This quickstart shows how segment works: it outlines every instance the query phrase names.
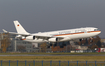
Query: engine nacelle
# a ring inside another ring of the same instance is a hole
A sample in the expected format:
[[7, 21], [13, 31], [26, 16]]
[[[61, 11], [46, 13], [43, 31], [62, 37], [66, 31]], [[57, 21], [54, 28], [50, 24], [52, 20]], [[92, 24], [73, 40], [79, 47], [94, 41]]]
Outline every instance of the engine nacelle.
[[25, 38], [28, 40], [35, 40], [35, 36], [29, 36]]
[[14, 38], [17, 39], [22, 39], [22, 36], [20, 35], [18, 35]]
[[66, 37], [61, 39], [59, 38], [51, 38], [50, 37], [49, 42], [60, 42], [72, 40], [68, 37]]
[[21, 37], [21, 40], [26, 40], [26, 38], [25, 37]]
[[72, 39], [68, 37], [64, 37], [66, 38], [60, 40], [60, 42], [64, 41], [68, 41]]
[[57, 42], [58, 40], [58, 38], [51, 38], [47, 41], [52, 42]]

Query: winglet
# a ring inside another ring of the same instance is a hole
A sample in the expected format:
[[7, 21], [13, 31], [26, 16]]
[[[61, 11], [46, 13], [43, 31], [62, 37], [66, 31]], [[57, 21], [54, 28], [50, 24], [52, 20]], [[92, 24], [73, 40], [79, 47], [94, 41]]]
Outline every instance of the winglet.
[[5, 33], [9, 32], [4, 29], [2, 29]]

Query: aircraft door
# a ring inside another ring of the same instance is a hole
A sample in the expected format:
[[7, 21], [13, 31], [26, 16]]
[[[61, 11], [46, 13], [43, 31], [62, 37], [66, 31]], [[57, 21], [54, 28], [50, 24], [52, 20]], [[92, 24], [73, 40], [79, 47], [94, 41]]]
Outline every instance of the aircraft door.
[[84, 29], [84, 33], [87, 33], [87, 30]]

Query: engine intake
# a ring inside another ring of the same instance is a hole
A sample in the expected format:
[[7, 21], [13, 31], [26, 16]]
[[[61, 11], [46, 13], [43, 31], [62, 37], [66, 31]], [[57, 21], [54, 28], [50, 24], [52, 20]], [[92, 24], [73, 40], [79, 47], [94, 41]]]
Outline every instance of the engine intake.
[[35, 40], [35, 36], [33, 36], [33, 40]]

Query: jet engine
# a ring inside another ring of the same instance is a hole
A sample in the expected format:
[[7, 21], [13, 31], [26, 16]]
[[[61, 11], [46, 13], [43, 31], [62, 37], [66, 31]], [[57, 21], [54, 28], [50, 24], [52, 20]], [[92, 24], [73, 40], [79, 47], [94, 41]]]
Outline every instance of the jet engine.
[[19, 35], [14, 38], [16, 39], [25, 40], [26, 38], [26, 37]]
[[64, 37], [66, 38], [51, 38], [50, 37], [49, 42], [60, 42], [72, 40], [68, 37]]
[[21, 40], [25, 40], [26, 38], [25, 37], [21, 37]]
[[35, 40], [35, 36], [29, 36], [25, 38], [28, 40]]
[[22, 39], [22, 36], [20, 35], [18, 35], [14, 38], [18, 39]]
[[47, 41], [51, 42], [55, 42], [59, 41], [58, 38], [51, 38]]

